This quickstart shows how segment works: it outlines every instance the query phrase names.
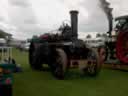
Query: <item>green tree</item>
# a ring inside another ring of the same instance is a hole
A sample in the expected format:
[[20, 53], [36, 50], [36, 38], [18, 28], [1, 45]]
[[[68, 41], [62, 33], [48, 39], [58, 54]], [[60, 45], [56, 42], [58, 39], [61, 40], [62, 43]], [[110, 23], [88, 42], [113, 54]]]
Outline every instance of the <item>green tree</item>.
[[87, 38], [91, 38], [91, 35], [89, 34], [85, 37]]
[[96, 38], [101, 37], [101, 35], [102, 34], [98, 33], [96, 34]]

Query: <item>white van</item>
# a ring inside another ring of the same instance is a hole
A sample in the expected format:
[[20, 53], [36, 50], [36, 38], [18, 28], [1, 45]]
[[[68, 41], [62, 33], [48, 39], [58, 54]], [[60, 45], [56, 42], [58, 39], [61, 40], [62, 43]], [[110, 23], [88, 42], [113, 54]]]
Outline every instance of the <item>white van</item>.
[[84, 40], [87, 46], [90, 47], [97, 47], [105, 45], [105, 39], [103, 38], [87, 38]]
[[5, 46], [7, 42], [6, 41], [4, 38], [0, 38], [0, 46]]

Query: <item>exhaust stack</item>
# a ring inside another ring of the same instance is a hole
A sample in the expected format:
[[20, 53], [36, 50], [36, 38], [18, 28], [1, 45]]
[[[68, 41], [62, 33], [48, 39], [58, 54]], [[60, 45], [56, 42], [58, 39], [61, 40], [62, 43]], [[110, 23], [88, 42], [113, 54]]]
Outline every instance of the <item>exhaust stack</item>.
[[78, 11], [76, 10], [72, 10], [70, 11], [71, 19], [71, 23], [72, 35], [73, 41], [75, 38], [75, 41], [78, 37]]

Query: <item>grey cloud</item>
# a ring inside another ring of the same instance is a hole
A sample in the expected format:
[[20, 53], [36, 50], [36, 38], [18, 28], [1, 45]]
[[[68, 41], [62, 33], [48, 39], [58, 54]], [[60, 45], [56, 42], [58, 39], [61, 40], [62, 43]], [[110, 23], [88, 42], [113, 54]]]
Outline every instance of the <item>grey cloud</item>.
[[[23, 7], [23, 6], [19, 8], [15, 7], [12, 6], [12, 10], [10, 12], [11, 18], [10, 19], [12, 20], [10, 20], [13, 25], [16, 26], [17, 26], [18, 30], [19, 30], [23, 32], [32, 31], [36, 29], [37, 31], [37, 25], [36, 27], [37, 24], [36, 19], [34, 15], [33, 10], [32, 11], [31, 6]], [[12, 0], [12, 2], [17, 2], [21, 4], [22, 5], [29, 5], [27, 1], [23, 0], [22, 1], [20, 0], [21, 1], [17, 0]]]
[[29, 4], [25, 2], [28, 0], [8, 0], [11, 5], [15, 6], [24, 7], [28, 7], [29, 5]]
[[0, 22], [1, 22], [5, 21], [4, 17], [0, 16]]
[[[81, 2], [78, 2], [77, 6], [75, 7], [79, 7], [78, 8], [81, 13], [81, 9], [79, 8], [85, 9], [85, 14], [87, 9], [89, 15], [88, 19], [85, 17], [81, 15], [79, 15], [79, 26], [78, 24], [79, 28], [79, 31], [82, 32], [106, 32], [108, 31], [108, 27], [107, 23], [108, 25], [107, 19], [104, 13], [101, 9], [100, 7], [99, 0], [81, 0]], [[65, 1], [63, 0], [60, 2], [65, 3]], [[82, 12], [84, 12], [83, 9]], [[81, 14], [80, 12], [79, 14]]]
[[[40, 34], [46, 32], [48, 32], [49, 29], [45, 28], [45, 25], [42, 25], [40, 29], [37, 25], [37, 23], [38, 23], [34, 15], [33, 10], [32, 10], [30, 5], [29, 4], [26, 0], [9, 0], [9, 2], [13, 5], [18, 6], [22, 6], [19, 8], [15, 8], [11, 13], [11, 20], [13, 24], [19, 28], [19, 30], [23, 31], [24, 33], [22, 34]], [[99, 2], [98, 0], [83, 0], [83, 1], [79, 3], [77, 7], [81, 7], [87, 10], [89, 14], [88, 20], [87, 18], [86, 20], [84, 16], [79, 16], [79, 31], [82, 32], [107, 32], [108, 30], [108, 22], [106, 16], [103, 11], [102, 11], [100, 7]], [[123, 15], [121, 14], [128, 13], [128, 10], [125, 10], [128, 8], [127, 5], [127, 0], [109, 0], [112, 5], [111, 6], [115, 8], [113, 12], [114, 16]], [[63, 0], [55, 0], [56, 2], [60, 2], [60, 4], [61, 4], [66, 2]], [[56, 16], [61, 13], [57, 13], [59, 14], [54, 14], [55, 19], [59, 17]], [[122, 10], [124, 11], [120, 11], [120, 9]], [[55, 22], [53, 19], [53, 23]], [[48, 21], [46, 22], [50, 22], [52, 21]], [[47, 15], [50, 16], [52, 15]], [[44, 18], [43, 16], [42, 18]]]
[[29, 19], [24, 20], [24, 23], [27, 24], [35, 24], [37, 22], [31, 18]]
[[[107, 19], [104, 13], [101, 9], [99, 5], [99, 1], [97, 0], [85, 0], [85, 2], [80, 4], [82, 5], [80, 6], [84, 6], [82, 7], [84, 8], [88, 11], [89, 15], [89, 16], [88, 20], [84, 21], [86, 20], [83, 21], [82, 19], [79, 25], [79, 31], [84, 32], [107, 32], [108, 28], [108, 27], [107, 23], [108, 25]], [[84, 18], [79, 17], [79, 18], [84, 19]]]
[[115, 17], [120, 16], [128, 14], [128, 9], [127, 11], [128, 7], [127, 5], [128, 1], [128, 0], [106, 0], [109, 1], [111, 3], [111, 7], [114, 8], [113, 11], [114, 18]]
[[44, 29], [35, 27], [31, 28], [26, 28], [24, 27], [20, 29], [19, 27], [19, 29], [29, 38], [30, 38], [34, 35], [39, 35], [44, 33], [48, 33], [47, 32], [48, 29], [46, 29], [42, 28]]

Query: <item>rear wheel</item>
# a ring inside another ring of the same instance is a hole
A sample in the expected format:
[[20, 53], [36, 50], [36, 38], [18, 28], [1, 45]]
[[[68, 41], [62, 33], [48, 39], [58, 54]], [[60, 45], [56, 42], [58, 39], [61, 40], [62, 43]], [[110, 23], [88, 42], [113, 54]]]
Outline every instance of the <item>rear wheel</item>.
[[29, 55], [29, 61], [31, 68], [37, 70], [41, 70], [42, 68], [42, 64], [41, 55], [40, 50], [41, 52], [41, 47], [35, 48], [34, 43], [32, 43], [30, 44]]
[[128, 32], [120, 32], [118, 35], [116, 46], [116, 53], [118, 58], [122, 63], [127, 64], [128, 64]]
[[34, 44], [33, 42], [30, 43], [29, 54], [29, 63], [31, 67], [32, 69], [33, 67], [33, 62], [35, 49]]
[[53, 73], [56, 78], [59, 79], [64, 79], [65, 71], [66, 73], [67, 63], [67, 56], [63, 49], [56, 49], [56, 53], [54, 65], [53, 64], [54, 68]]

